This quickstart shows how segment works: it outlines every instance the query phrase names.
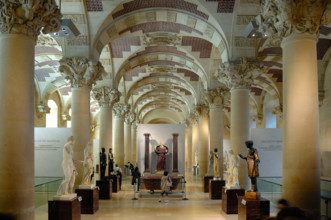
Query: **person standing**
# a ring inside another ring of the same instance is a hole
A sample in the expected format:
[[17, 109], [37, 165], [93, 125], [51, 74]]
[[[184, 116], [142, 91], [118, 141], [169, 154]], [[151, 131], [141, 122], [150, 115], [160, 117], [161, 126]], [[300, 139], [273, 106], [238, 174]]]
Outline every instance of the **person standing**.
[[122, 170], [118, 165], [117, 163], [115, 166], [115, 169], [114, 170], [116, 174], [119, 178], [119, 188], [121, 191], [122, 177]]
[[105, 173], [107, 164], [107, 158], [105, 152], [105, 148], [102, 148], [102, 152], [100, 152], [100, 177], [102, 181], [105, 177]]
[[133, 175], [132, 178], [132, 184], [133, 186], [136, 182], [137, 184], [137, 191], [139, 191], [139, 187], [141, 174], [138, 167], [135, 167], [135, 168], [132, 175]]
[[165, 203], [168, 203], [169, 202], [168, 197], [168, 193], [170, 192], [170, 188], [172, 185], [172, 181], [170, 177], [168, 176], [168, 172], [166, 171], [164, 171], [164, 176], [162, 176], [161, 181], [161, 189], [162, 191], [160, 197], [159, 202], [163, 202], [162, 201], [163, 196], [165, 193], [166, 197]]

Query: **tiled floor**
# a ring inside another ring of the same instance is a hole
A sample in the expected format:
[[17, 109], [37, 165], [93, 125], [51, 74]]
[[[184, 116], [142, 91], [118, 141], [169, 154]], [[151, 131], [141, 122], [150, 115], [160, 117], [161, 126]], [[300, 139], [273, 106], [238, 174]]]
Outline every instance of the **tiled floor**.
[[[122, 191], [113, 194], [113, 198], [110, 200], [99, 200], [99, 209], [94, 215], [82, 215], [82, 220], [106, 220], [110, 219], [123, 220], [139, 219], [150, 220], [201, 220], [209, 220], [238, 219], [237, 215], [226, 215], [221, 209], [221, 200], [209, 200], [208, 193], [202, 193], [202, 182], [195, 177], [189, 176], [187, 180], [187, 198], [190, 200], [183, 200], [178, 196], [174, 197], [170, 196], [169, 203], [158, 203], [158, 194], [141, 197], [137, 200], [132, 200], [133, 196], [133, 190], [129, 178], [125, 181], [123, 183]], [[47, 204], [36, 209], [35, 220], [47, 220]]]

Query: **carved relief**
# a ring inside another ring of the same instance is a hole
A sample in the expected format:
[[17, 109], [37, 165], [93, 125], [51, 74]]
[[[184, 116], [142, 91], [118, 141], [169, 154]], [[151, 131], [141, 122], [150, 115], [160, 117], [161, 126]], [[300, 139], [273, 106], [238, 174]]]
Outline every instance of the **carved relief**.
[[172, 22], [176, 22], [177, 13], [171, 12], [168, 11], [167, 14], [167, 21]]
[[85, 21], [84, 15], [80, 14], [65, 14], [64, 16], [63, 14], [63, 19], [68, 19], [72, 20], [73, 23], [78, 24], [83, 24], [87, 23]]
[[186, 25], [192, 28], [195, 28], [197, 21], [197, 19], [189, 16], [187, 20], [187, 21]]
[[143, 38], [143, 40], [144, 44], [149, 46], [152, 45], [171, 45], [176, 46], [181, 44], [181, 37], [176, 34], [162, 33], [154, 33], [152, 34], [146, 34]]
[[109, 107], [116, 103], [120, 100], [121, 93], [116, 89], [112, 89], [108, 87], [99, 87], [101, 88], [97, 88], [93, 89], [93, 98], [98, 101], [99, 105], [100, 106], [105, 107]]
[[194, 110], [194, 112], [190, 114], [190, 121], [192, 125], [196, 125], [197, 124], [199, 119], [199, 115], [197, 111]]
[[149, 22], [154, 22], [155, 20], [155, 12], [146, 12], [146, 21]]
[[73, 57], [69, 58], [65, 58], [59, 61], [60, 65], [59, 70], [60, 72], [65, 74], [66, 78], [70, 81], [71, 87], [74, 88], [87, 87], [91, 89], [92, 85], [96, 83], [96, 81], [101, 79], [104, 72], [104, 70], [100, 62], [93, 63], [93, 62], [84, 57]]
[[283, 110], [282, 106], [277, 106], [272, 109], [272, 114], [274, 114], [280, 117], [281, 118], [283, 118]]
[[128, 124], [132, 124], [134, 122], [136, 115], [135, 113], [129, 112], [125, 115], [125, 123]]
[[59, 9], [56, 4], [55, 0], [32, 0], [28, 1], [16, 0], [12, 0], [10, 1], [0, 1], [0, 29], [1, 33], [12, 34], [23, 34], [28, 36], [36, 40], [41, 30], [45, 34], [56, 32], [60, 29], [61, 25], [61, 19], [62, 15]]
[[238, 15], [237, 17], [236, 24], [239, 25], [245, 25], [249, 24], [250, 21], [255, 21], [255, 19], [256, 15]]
[[88, 37], [85, 35], [79, 35], [81, 36], [74, 37], [70, 37], [66, 38], [67, 42], [67, 45], [70, 46], [81, 46], [88, 45]]
[[208, 26], [207, 27], [205, 31], [205, 35], [210, 38], [212, 38], [213, 35], [215, 31], [212, 27]]
[[37, 117], [40, 118], [42, 118], [44, 114], [46, 114], [50, 113], [50, 108], [46, 105], [41, 104], [37, 104], [35, 107], [37, 113]]
[[211, 90], [205, 92], [204, 97], [207, 102], [211, 108], [220, 108], [224, 102], [223, 96], [227, 93], [228, 93], [228, 90], [223, 88], [219, 88], [221, 87]]
[[261, 0], [261, 13], [256, 19], [260, 27], [260, 31], [269, 35], [267, 36], [275, 36], [280, 38], [289, 36], [293, 31], [301, 33], [307, 32], [313, 34], [318, 34], [319, 30], [319, 26], [322, 24], [326, 24], [330, 22], [330, 2], [327, 6], [327, 1], [321, 0], [303, 0], [299, 1], [269, 0]]
[[244, 88], [249, 89], [253, 83], [254, 78], [258, 77], [258, 76], [267, 71], [267, 67], [264, 67], [264, 66], [261, 62], [257, 61], [249, 61], [245, 58], [243, 58], [238, 61], [230, 63], [226, 62], [227, 63], [221, 63], [219, 68], [216, 74], [219, 81], [226, 85], [229, 89], [236, 88]]
[[236, 36], [235, 39], [234, 45], [237, 47], [257, 47], [259, 43], [260, 39], [254, 38], [250, 38], [240, 37]]
[[207, 105], [203, 104], [199, 104], [195, 107], [197, 108], [195, 109], [199, 116], [204, 118], [208, 118], [209, 116], [209, 109]]
[[124, 118], [126, 114], [129, 110], [130, 109], [130, 105], [125, 104], [121, 103], [116, 103], [113, 108], [113, 112], [115, 116], [122, 118]]
[[37, 41], [36, 45], [39, 46], [47, 46], [51, 47], [58, 46], [58, 44], [55, 39], [50, 36], [42, 34], [40, 34]]

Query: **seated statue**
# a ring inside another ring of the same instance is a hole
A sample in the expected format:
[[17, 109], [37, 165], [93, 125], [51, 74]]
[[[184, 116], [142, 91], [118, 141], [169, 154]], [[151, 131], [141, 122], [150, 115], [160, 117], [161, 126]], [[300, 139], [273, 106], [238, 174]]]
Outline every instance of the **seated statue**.
[[92, 150], [93, 146], [92, 141], [89, 141], [86, 146], [84, 150], [84, 160], [83, 164], [84, 168], [84, 173], [81, 185], [91, 185], [91, 177], [93, 173], [93, 155]]

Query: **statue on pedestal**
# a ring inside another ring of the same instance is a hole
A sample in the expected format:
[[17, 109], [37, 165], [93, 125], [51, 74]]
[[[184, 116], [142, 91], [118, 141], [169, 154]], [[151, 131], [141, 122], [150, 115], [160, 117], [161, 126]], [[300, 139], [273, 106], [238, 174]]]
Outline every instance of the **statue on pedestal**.
[[239, 188], [238, 173], [238, 161], [232, 149], [231, 148], [228, 152], [229, 158], [229, 162], [227, 163], [226, 176], [226, 187], [229, 188]]
[[208, 169], [207, 172], [206, 176], [214, 176], [213, 170], [214, 162], [214, 154], [212, 150], [210, 150], [209, 159]]
[[100, 176], [101, 180], [105, 178], [105, 174], [107, 163], [107, 158], [105, 152], [105, 148], [102, 148], [102, 152], [100, 152]]
[[113, 166], [114, 162], [113, 157], [112, 148], [109, 148], [108, 159], [108, 176], [112, 175], [110, 174], [114, 172], [114, 168]]
[[74, 137], [72, 136], [68, 138], [67, 142], [64, 146], [63, 153], [63, 160], [62, 165], [64, 173], [64, 179], [61, 184], [57, 192], [57, 196], [60, 196], [73, 194], [73, 188], [75, 180], [75, 178], [77, 174], [75, 166], [73, 160], [72, 156], [73, 154], [72, 147], [74, 143]]
[[84, 160], [83, 164], [84, 168], [84, 173], [81, 185], [91, 185], [91, 177], [93, 173], [93, 155], [92, 151], [93, 145], [92, 141], [89, 141], [86, 146], [84, 150]]
[[218, 175], [218, 152], [217, 148], [215, 148], [213, 154], [213, 174], [214, 178], [212, 179], [216, 180], [220, 180], [220, 177]]
[[258, 155], [257, 151], [254, 147], [253, 149], [253, 141], [246, 141], [245, 143], [247, 148], [249, 149], [247, 155], [247, 157], [243, 157], [240, 153], [239, 155], [241, 158], [246, 160], [247, 161], [248, 171], [248, 176], [250, 177], [252, 186], [251, 191], [252, 192], [257, 192], [257, 188], [256, 179], [259, 175], [258, 165], [260, 161]]
[[166, 155], [168, 152], [168, 147], [164, 146], [161, 142], [160, 145], [155, 147], [154, 151], [157, 155], [158, 157], [156, 171], [165, 171], [166, 169]]

